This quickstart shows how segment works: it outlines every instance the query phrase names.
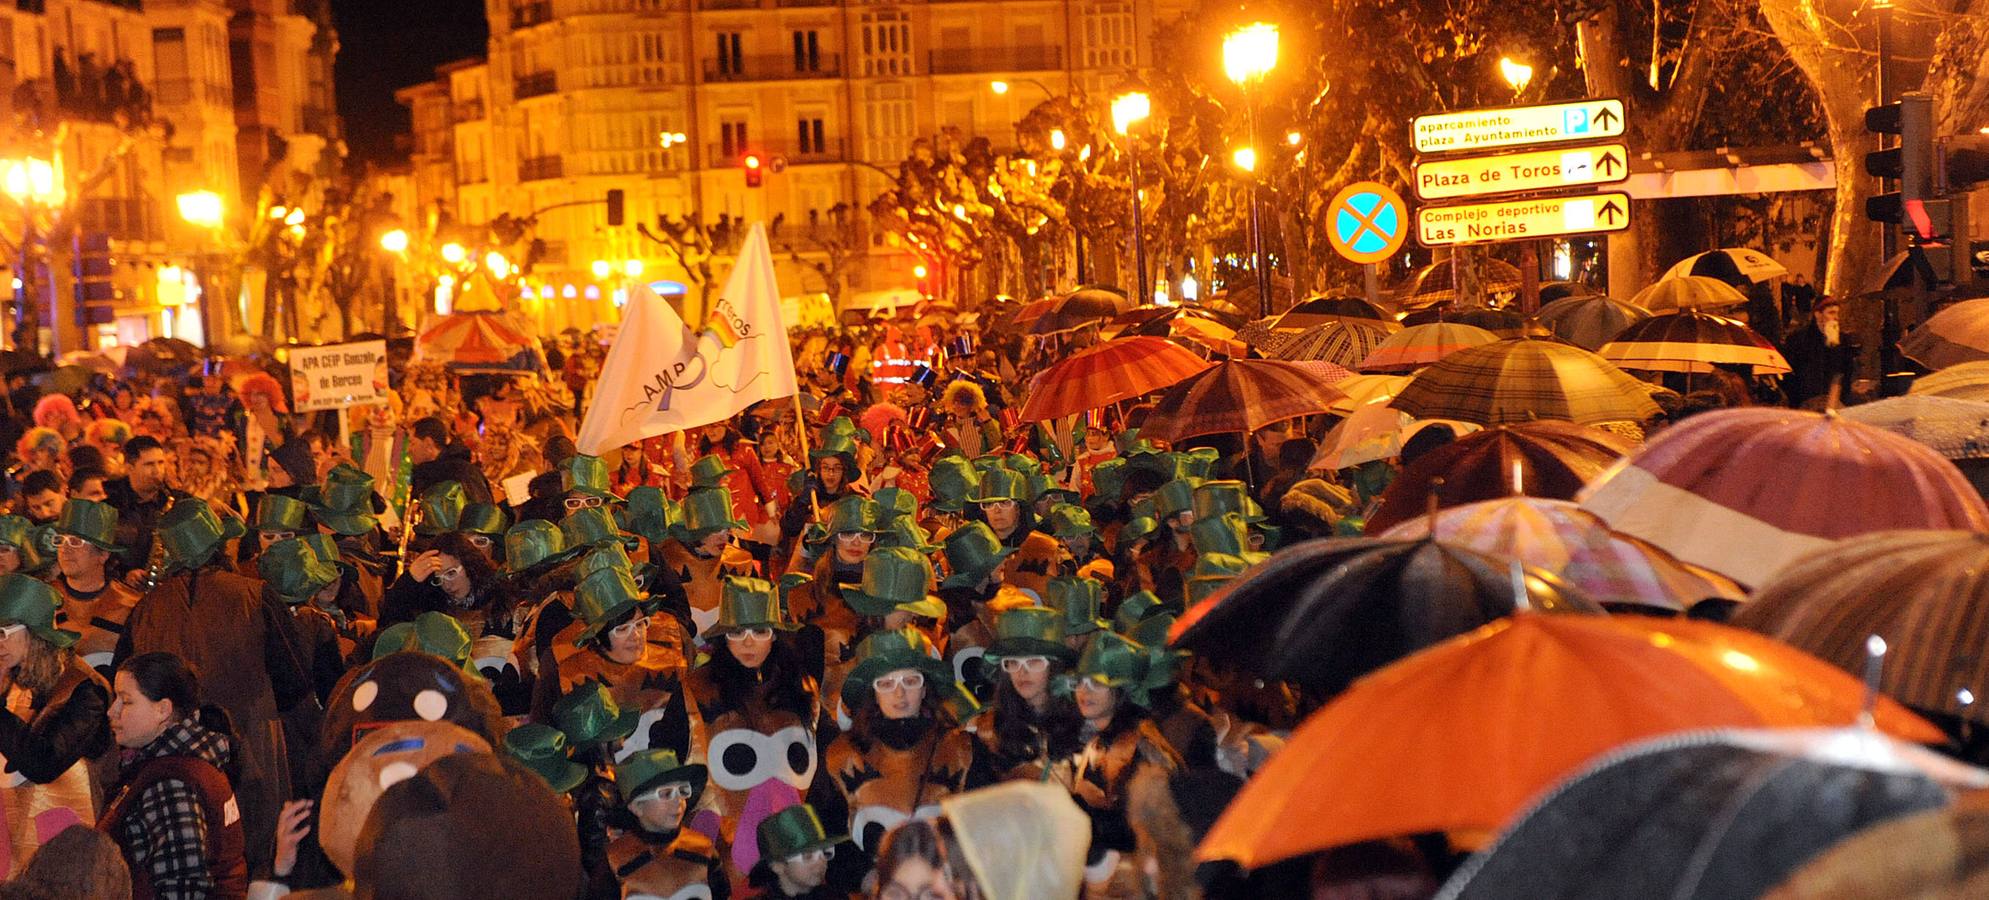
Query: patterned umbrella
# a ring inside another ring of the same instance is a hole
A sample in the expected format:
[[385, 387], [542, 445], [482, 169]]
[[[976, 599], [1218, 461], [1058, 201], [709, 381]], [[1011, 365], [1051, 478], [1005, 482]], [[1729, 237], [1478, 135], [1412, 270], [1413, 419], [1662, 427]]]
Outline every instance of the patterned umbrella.
[[1424, 428], [1440, 425], [1450, 428], [1455, 436], [1479, 431], [1478, 425], [1448, 420], [1417, 420], [1384, 404], [1372, 404], [1358, 409], [1327, 432], [1308, 469], [1338, 469], [1354, 467], [1370, 461], [1389, 459], [1400, 455], [1402, 446]]
[[1049, 310], [1029, 325], [1029, 332], [1038, 336], [1073, 330], [1114, 318], [1132, 309], [1133, 303], [1125, 294], [1113, 288], [1092, 286], [1078, 288], [1060, 300]]
[[1467, 349], [1449, 356], [1415, 375], [1394, 402], [1398, 408], [1420, 418], [1453, 418], [1487, 425], [1547, 419], [1590, 424], [1613, 421], [1643, 421], [1660, 411], [1640, 382], [1597, 355], [1573, 346], [1552, 341], [1518, 338]]
[[1702, 413], [1670, 427], [1586, 490], [1580, 502], [1617, 530], [1654, 543], [1683, 560], [1706, 567], [1748, 585], [1761, 586], [1796, 558], [1843, 538], [1875, 531], [1915, 528], [1989, 530], [1989, 509], [1954, 465], [1930, 449], [1907, 438], [1835, 416], [1793, 410], [1753, 407]]
[[1956, 364], [1919, 378], [1909, 388], [1908, 394], [1947, 397], [1957, 399], [1980, 401], [1989, 401], [1989, 360]]
[[1691, 309], [1657, 315], [1630, 326], [1596, 353], [1626, 369], [1704, 374], [1714, 371], [1716, 364], [1748, 365], [1756, 375], [1789, 373], [1791, 367], [1773, 345], [1740, 321]]
[[1944, 308], [1909, 333], [1899, 344], [1899, 349], [1908, 357], [1931, 369], [1940, 369], [1966, 362], [1989, 360], [1989, 298], [1963, 301]]
[[1933, 449], [1950, 460], [1989, 459], [1989, 402], [1928, 395], [1909, 395], [1884, 399], [1843, 409], [1838, 414], [1847, 419], [1878, 427], [1910, 438]]
[[1518, 496], [1472, 503], [1409, 519], [1379, 535], [1382, 539], [1415, 539], [1432, 536], [1449, 543], [1512, 556], [1529, 566], [1555, 572], [1597, 603], [1631, 605], [1680, 611], [1705, 598], [1745, 599], [1745, 592], [1730, 580], [1688, 566], [1661, 550], [1610, 530], [1606, 524], [1571, 501]]
[[1237, 339], [1266, 352], [1290, 336], [1274, 330], [1275, 317], [1250, 321], [1236, 331]]
[[1287, 331], [1302, 331], [1336, 319], [1349, 318], [1376, 321], [1392, 325], [1396, 323], [1395, 315], [1361, 297], [1342, 295], [1318, 295], [1301, 302], [1275, 318], [1275, 328]]
[[1725, 248], [1696, 254], [1682, 260], [1666, 271], [1662, 278], [1693, 276], [1711, 277], [1742, 287], [1788, 274], [1786, 267], [1764, 254], [1748, 248]]
[[1598, 294], [1567, 297], [1542, 306], [1536, 314], [1535, 319], [1562, 339], [1588, 350], [1595, 351], [1631, 325], [1650, 317], [1650, 311]]
[[1389, 336], [1360, 361], [1358, 368], [1371, 372], [1408, 372], [1430, 364], [1461, 350], [1497, 342], [1499, 336], [1476, 326], [1460, 324], [1438, 323], [1412, 326]]
[[1366, 520], [1369, 531], [1377, 534], [1409, 519], [1426, 514], [1431, 499], [1442, 509], [1518, 495], [1571, 501], [1582, 488], [1635, 448], [1628, 440], [1604, 430], [1562, 422], [1542, 421], [1497, 426], [1459, 438], [1456, 442], [1430, 452], [1404, 468], [1382, 493], [1380, 505]]
[[1314, 360], [1331, 362], [1344, 366], [1352, 367], [1389, 337], [1391, 327], [1377, 322], [1359, 319], [1339, 319], [1317, 326], [1296, 335], [1287, 335], [1266, 348], [1272, 358], [1288, 361]]
[[1136, 308], [1117, 316], [1104, 326], [1101, 333], [1110, 336], [1145, 334], [1167, 337], [1173, 324], [1181, 319], [1193, 319], [1215, 322], [1233, 332], [1244, 324], [1242, 319], [1225, 313], [1194, 306], [1163, 307], [1149, 306]]
[[1004, 313], [1005, 317], [997, 319], [989, 330], [995, 332], [1026, 331], [1045, 315], [1055, 308], [1062, 298], [1048, 297], [1010, 308]]
[[1689, 275], [1659, 280], [1631, 297], [1631, 304], [1653, 312], [1686, 309], [1721, 309], [1744, 305], [1748, 300], [1740, 291], [1725, 282], [1704, 276]]
[[1407, 376], [1369, 375], [1355, 375], [1344, 379], [1330, 382], [1346, 396], [1328, 409], [1329, 413], [1344, 416], [1366, 406], [1377, 403], [1385, 403], [1393, 399], [1411, 379]]
[[1989, 657], [1981, 649], [1989, 644], [1989, 535], [1963, 531], [1914, 530], [1874, 532], [1827, 545], [1790, 563], [1737, 612], [1732, 622], [1791, 644], [1854, 674], [1863, 674], [1867, 663], [1867, 639], [1874, 634], [1885, 639], [1887, 647], [1879, 685], [1882, 692], [1916, 709], [1989, 724], [1989, 705], [1973, 698], [1989, 698]]
[[418, 362], [439, 363], [460, 374], [506, 374], [541, 370], [543, 365], [539, 358], [536, 340], [503, 313], [491, 311], [454, 312], [438, 319], [419, 334], [415, 343], [414, 359]]
[[1034, 378], [1019, 417], [1026, 421], [1038, 421], [1070, 415], [1142, 395], [1172, 385], [1209, 367], [1209, 363], [1185, 348], [1166, 339], [1147, 335], [1110, 340], [1087, 349], [1044, 370]]
[[1493, 300], [1505, 302], [1516, 296], [1521, 287], [1522, 275], [1516, 266], [1494, 259], [1479, 260], [1477, 272], [1482, 294], [1477, 296], [1467, 296], [1457, 283], [1456, 257], [1429, 265], [1418, 271], [1402, 298], [1403, 309], [1420, 309], [1442, 303], [1457, 305]]
[[1270, 424], [1308, 415], [1321, 414], [1345, 395], [1320, 381], [1314, 374], [1292, 363], [1264, 360], [1229, 360], [1178, 383], [1161, 397], [1140, 430], [1143, 436], [1174, 441], [1205, 434], [1254, 432]]

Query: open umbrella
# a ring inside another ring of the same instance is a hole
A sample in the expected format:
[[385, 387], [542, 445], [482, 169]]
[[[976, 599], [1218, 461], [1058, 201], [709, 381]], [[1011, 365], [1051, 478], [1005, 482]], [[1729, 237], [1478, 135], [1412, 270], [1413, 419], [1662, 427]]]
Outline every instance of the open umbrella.
[[1764, 895], [1765, 900], [1863, 900], [1874, 897], [1904, 897], [1919, 900], [1965, 900], [1989, 896], [1989, 791], [1958, 795], [1950, 806], [1893, 819], [1862, 830], [1810, 860], [1774, 890]]
[[1424, 428], [1440, 425], [1450, 428], [1456, 435], [1476, 432], [1480, 427], [1470, 423], [1441, 420], [1417, 420], [1384, 404], [1373, 404], [1356, 410], [1326, 433], [1308, 469], [1337, 469], [1354, 467], [1366, 462], [1392, 458], [1400, 454], [1402, 445]]
[[1444, 542], [1512, 556], [1529, 566], [1555, 572], [1597, 603], [1647, 607], [1680, 611], [1705, 598], [1743, 600], [1746, 593], [1730, 580], [1689, 566], [1659, 549], [1611, 531], [1606, 524], [1571, 501], [1515, 496], [1444, 509], [1432, 516], [1414, 516], [1380, 534], [1382, 539], [1416, 539], [1432, 535]]
[[1450, 355], [1415, 375], [1393, 402], [1397, 408], [1420, 418], [1452, 418], [1486, 425], [1539, 420], [1563, 420], [1586, 424], [1616, 421], [1640, 422], [1661, 412], [1639, 381], [1590, 351], [1553, 341], [1518, 338], [1467, 349]]
[[1491, 301], [1505, 302], [1517, 295], [1522, 283], [1522, 276], [1518, 268], [1508, 263], [1493, 259], [1478, 260], [1477, 272], [1481, 293], [1472, 297], [1459, 285], [1457, 256], [1428, 265], [1418, 271], [1400, 298], [1403, 309], [1420, 309], [1442, 303], [1461, 305]]
[[1026, 332], [1031, 329], [1040, 318], [1052, 311], [1063, 298], [1059, 297], [1046, 297], [1016, 306], [1007, 307], [1001, 315], [991, 323], [990, 332], [1001, 333]]
[[1516, 580], [1511, 559], [1433, 540], [1399, 541], [1362, 538], [1312, 540], [1286, 549], [1245, 573], [1170, 644], [1236, 665], [1266, 679], [1286, 681], [1319, 695], [1335, 694], [1359, 677], [1422, 648], [1464, 633], [1520, 609], [1534, 608], [1560, 612], [1599, 612], [1601, 608], [1548, 572], [1524, 569]]
[[1704, 374], [1714, 371], [1717, 364], [1746, 365], [1757, 375], [1789, 373], [1789, 364], [1771, 343], [1740, 321], [1696, 310], [1682, 310], [1651, 317], [1633, 324], [1596, 352], [1624, 369]]
[[1371, 375], [1354, 375], [1343, 379], [1329, 382], [1345, 395], [1328, 409], [1328, 413], [1346, 416], [1370, 404], [1390, 402], [1411, 379], [1407, 376]]
[[1946, 397], [1957, 399], [1989, 402], [1989, 360], [1955, 364], [1916, 379], [1907, 391], [1911, 395], [1924, 395]]
[[1963, 301], [1944, 308], [1907, 334], [1898, 346], [1904, 355], [1931, 369], [1941, 369], [1958, 364], [1989, 359], [1989, 298]]
[[1867, 641], [1872, 634], [1884, 638], [1887, 647], [1879, 682], [1881, 691], [1916, 709], [1989, 725], [1989, 696], [1989, 601], [1989, 535], [1971, 532], [1917, 530], [1870, 533], [1827, 545], [1788, 564], [1737, 611], [1732, 623], [1784, 641], [1856, 675], [1867, 665]]
[[1359, 361], [1358, 369], [1371, 372], [1410, 372], [1464, 349], [1494, 343], [1500, 339], [1498, 335], [1476, 326], [1443, 322], [1411, 326], [1390, 335]]
[[1275, 318], [1274, 328], [1287, 331], [1301, 331], [1336, 319], [1349, 318], [1382, 322], [1392, 326], [1396, 321], [1393, 314], [1362, 297], [1347, 295], [1316, 295], [1299, 303]]
[[[1697, 621], [1633, 617], [1525, 614], [1512, 615], [1403, 659], [1362, 679], [1311, 716], [1232, 801], [1196, 851], [1199, 860], [1230, 859], [1248, 868], [1351, 843], [1436, 831], [1481, 832], [1499, 828], [1538, 794], [1598, 755], [1629, 742], [1679, 731], [1726, 726], [1792, 726], [1848, 723], [1860, 712], [1863, 691], [1857, 681], [1804, 654], [1748, 632]], [[1910, 739], [1925, 739], [1939, 732], [1895, 704], [1880, 701], [1879, 726]], [[1573, 896], [1519, 891], [1506, 897]], [[1594, 896], [1652, 896], [1635, 891]]]
[[1646, 287], [1631, 298], [1631, 304], [1653, 312], [1660, 312], [1683, 309], [1699, 309], [1716, 310], [1745, 305], [1747, 297], [1730, 284], [1714, 278], [1687, 275], [1679, 277], [1662, 279]]
[[1559, 338], [1594, 352], [1628, 327], [1652, 315], [1648, 310], [1598, 294], [1569, 296], [1544, 305], [1536, 313], [1535, 319]]
[[1440, 509], [1518, 495], [1570, 501], [1588, 483], [1633, 449], [1631, 442], [1609, 431], [1562, 422], [1540, 421], [1496, 426], [1462, 437], [1419, 458], [1401, 471], [1382, 494], [1380, 505], [1366, 520], [1370, 533], [1378, 534], [1411, 518], [1425, 514], [1432, 498]]
[[1057, 302], [1055, 306], [1028, 326], [1029, 333], [1044, 335], [1077, 329], [1111, 319], [1132, 309], [1134, 304], [1125, 294], [1113, 288], [1090, 286], [1076, 289]]
[[1143, 436], [1177, 442], [1193, 436], [1224, 433], [1249, 434], [1275, 422], [1326, 412], [1343, 394], [1296, 365], [1277, 361], [1231, 359], [1182, 380], [1163, 395], [1140, 429]]
[[1172, 331], [1171, 326], [1183, 319], [1208, 321], [1220, 324], [1232, 333], [1245, 323], [1240, 318], [1195, 306], [1178, 306], [1164, 307], [1151, 306], [1132, 309], [1115, 317], [1102, 328], [1101, 334], [1116, 336], [1143, 334], [1167, 337]]
[[174, 338], [152, 338], [130, 349], [126, 357], [124, 368], [126, 375], [140, 374], [160, 376], [181, 377], [186, 375], [204, 359], [205, 355], [200, 349], [186, 341]]
[[1716, 278], [1738, 287], [1742, 287], [1789, 274], [1787, 268], [1762, 252], [1746, 248], [1725, 248], [1695, 254], [1680, 261], [1665, 272], [1662, 278], [1673, 278], [1687, 276], [1700, 276]]
[[1989, 774], [1863, 728], [1708, 732], [1655, 738], [1608, 755], [1556, 787], [1506, 829], [1493, 846], [1467, 860], [1437, 895], [1442, 900], [1575, 897], [1758, 898], [1828, 847], [1874, 824], [1947, 805], [1957, 793], [1989, 786]]
[[1903, 435], [1929, 447], [1950, 460], [1989, 459], [1989, 402], [1922, 394], [1888, 398], [1843, 409], [1837, 413], [1844, 418]]
[[1530, 321], [1525, 315], [1512, 308], [1474, 307], [1442, 311], [1436, 314], [1436, 321], [1472, 326], [1488, 331], [1499, 337], [1542, 336], [1549, 334], [1544, 328]]
[[1539, 288], [1540, 300], [1543, 306], [1568, 298], [1597, 295], [1601, 290], [1577, 281], [1549, 281], [1541, 283]]
[[1272, 358], [1289, 361], [1324, 361], [1350, 367], [1356, 364], [1389, 336], [1394, 326], [1363, 319], [1341, 319], [1327, 322], [1297, 334], [1281, 334], [1264, 348]]
[[1082, 351], [1047, 368], [1033, 379], [1019, 416], [1026, 421], [1043, 421], [1102, 407], [1170, 386], [1209, 367], [1209, 363], [1189, 350], [1162, 337], [1138, 336], [1109, 340]]
[[1762, 585], [1793, 560], [1839, 539], [1875, 531], [1914, 528], [1989, 530], [1989, 508], [1953, 465], [1932, 450], [1905, 437], [1837, 417], [1802, 411], [1754, 407], [1701, 413], [1667, 429], [1587, 488], [1581, 503], [1620, 531], [1650, 541], [1685, 561], [1711, 569], [1752, 587]]
[[415, 361], [440, 363], [459, 374], [509, 374], [541, 370], [536, 339], [505, 314], [491, 311], [455, 312], [439, 318], [420, 333], [415, 344]]

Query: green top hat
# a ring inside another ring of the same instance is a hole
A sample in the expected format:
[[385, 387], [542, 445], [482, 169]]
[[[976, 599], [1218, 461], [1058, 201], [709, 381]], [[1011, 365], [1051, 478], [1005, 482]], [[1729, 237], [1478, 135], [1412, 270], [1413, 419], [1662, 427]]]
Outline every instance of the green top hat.
[[318, 532], [299, 535], [296, 539], [304, 543], [319, 560], [343, 569], [350, 567], [343, 557], [343, 553], [334, 536]]
[[1042, 467], [1040, 461], [1028, 455], [1019, 453], [1009, 453], [1003, 459], [1003, 467], [1027, 476], [1042, 472]]
[[868, 497], [852, 494], [836, 501], [827, 508], [822, 530], [830, 535], [856, 532], [877, 533], [882, 531], [881, 511], [878, 503]]
[[860, 430], [848, 415], [839, 415], [823, 426], [822, 435], [826, 444], [828, 438], [836, 436], [855, 438]]
[[1194, 491], [1191, 507], [1197, 520], [1216, 518], [1226, 513], [1235, 513], [1241, 515], [1246, 523], [1257, 523], [1266, 519], [1262, 509], [1248, 494], [1244, 483], [1236, 480], [1213, 480], [1203, 482]]
[[638, 609], [647, 596], [640, 591], [629, 572], [623, 569], [609, 567], [595, 571], [580, 580], [573, 593], [573, 614], [586, 625], [574, 641], [576, 646], [585, 645], [600, 635], [602, 631]]
[[601, 507], [583, 507], [567, 514], [559, 525], [568, 548], [586, 548], [628, 541], [633, 537], [626, 534], [617, 526], [610, 511]]
[[726, 576], [722, 581], [718, 620], [701, 635], [708, 638], [750, 628], [769, 627], [785, 630], [792, 630], [797, 627], [785, 621], [783, 602], [774, 585], [762, 579], [733, 576]]
[[1046, 591], [1046, 602], [1049, 607], [1061, 611], [1067, 633], [1073, 635], [1089, 634], [1107, 628], [1109, 624], [1101, 617], [1104, 584], [1092, 578], [1060, 576], [1049, 580]]
[[1193, 545], [1198, 553], [1240, 555], [1248, 549], [1247, 527], [1242, 516], [1233, 512], [1216, 515], [1206, 519], [1197, 514], [1190, 530]]
[[441, 658], [469, 672], [475, 672], [472, 657], [473, 642], [468, 633], [456, 619], [442, 612], [424, 612], [410, 622], [400, 622], [381, 631], [375, 641], [372, 659], [378, 659], [396, 652], [409, 651], [425, 653]]
[[303, 529], [308, 506], [296, 498], [274, 493], [264, 493], [257, 504], [255, 518], [250, 527], [259, 532], [296, 532]]
[[1132, 428], [1120, 432], [1115, 438], [1115, 443], [1120, 456], [1130, 455], [1136, 452], [1149, 453], [1158, 453], [1150, 442], [1140, 439], [1139, 435], [1140, 429]]
[[340, 463], [329, 472], [315, 504], [319, 519], [339, 534], [351, 536], [366, 533], [377, 527], [377, 518], [372, 515], [371, 501], [375, 481], [371, 475], [347, 463]]
[[577, 583], [598, 571], [606, 569], [614, 569], [633, 574], [633, 561], [619, 544], [607, 543], [585, 553], [575, 571], [574, 578]]
[[1195, 566], [1186, 586], [1189, 602], [1194, 603], [1204, 599], [1240, 575], [1252, 565], [1269, 555], [1260, 553], [1252, 554], [1201, 553], [1197, 558]]
[[970, 462], [956, 456], [937, 459], [931, 463], [927, 481], [932, 493], [931, 507], [937, 511], [951, 513], [961, 513], [969, 497], [978, 489], [979, 474]]
[[723, 479], [737, 470], [728, 467], [722, 458], [715, 454], [707, 454], [694, 461], [690, 469], [694, 488], [713, 488], [724, 487]]
[[321, 559], [308, 543], [295, 537], [274, 543], [258, 557], [258, 569], [266, 585], [286, 604], [298, 605], [309, 601], [317, 592], [342, 577], [336, 565]]
[[761, 857], [773, 861], [785, 861], [801, 854], [846, 842], [849, 838], [841, 836], [829, 837], [814, 807], [804, 803], [788, 807], [759, 823], [756, 834]]
[[934, 618], [943, 616], [945, 607], [928, 593], [934, 575], [930, 561], [917, 551], [907, 548], [885, 548], [874, 550], [865, 558], [861, 583], [842, 585], [843, 598], [857, 613], [881, 618], [896, 610], [911, 612], [915, 615]]
[[162, 516], [154, 534], [165, 550], [166, 572], [194, 570], [212, 559], [227, 541], [241, 536], [246, 531], [240, 520], [230, 516], [223, 522], [202, 498], [187, 498], [176, 501]]
[[907, 626], [898, 630], [876, 632], [863, 639], [855, 649], [854, 664], [845, 679], [841, 690], [843, 702], [852, 715], [871, 699], [873, 680], [898, 669], [914, 669], [923, 673], [927, 680], [925, 691], [941, 696], [954, 682], [951, 667], [935, 657], [933, 645], [924, 635], [914, 628]]
[[59, 534], [73, 535], [84, 539], [100, 549], [114, 553], [123, 552], [124, 548], [115, 543], [115, 535], [119, 518], [117, 508], [102, 502], [73, 498], [66, 501], [54, 525], [54, 531]]
[[1067, 630], [1064, 618], [1059, 610], [1042, 607], [1022, 607], [1003, 612], [996, 621], [996, 639], [985, 649], [985, 655], [995, 657], [1045, 656], [1058, 660], [1067, 667], [1074, 663], [1077, 655], [1065, 642]]
[[1004, 468], [1008, 458], [1002, 453], [996, 452], [994, 453], [986, 453], [971, 460], [971, 465], [975, 472], [982, 475], [997, 468]]
[[508, 516], [501, 508], [493, 504], [483, 503], [474, 503], [466, 506], [462, 511], [457, 523], [457, 530], [467, 533], [489, 536], [494, 538], [504, 534], [508, 524]]
[[1157, 666], [1162, 663], [1162, 657], [1168, 657], [1169, 669], [1164, 673], [1149, 673], [1155, 676], [1171, 681], [1173, 676], [1172, 665], [1176, 652], [1165, 649], [1172, 629], [1179, 617], [1178, 613], [1168, 610], [1138, 621], [1131, 629], [1118, 632], [1124, 637], [1128, 637], [1155, 652], [1150, 655], [1150, 665]]
[[693, 489], [682, 503], [684, 527], [695, 542], [717, 531], [744, 529], [747, 524], [735, 515], [732, 506], [732, 496], [729, 490], [719, 489]]
[[1202, 482], [1211, 478], [1214, 468], [1220, 457], [1218, 451], [1214, 448], [1205, 447], [1186, 451], [1174, 451], [1163, 455], [1167, 468], [1163, 471], [1170, 471], [1173, 478], [1191, 478]]
[[0, 516], [0, 543], [14, 546], [20, 554], [20, 571], [33, 571], [39, 569], [46, 561], [40, 551], [45, 546], [40, 539], [46, 534], [23, 517], [11, 515]]
[[1156, 517], [1163, 521], [1179, 513], [1192, 511], [1194, 490], [1200, 483], [1198, 479], [1188, 478], [1177, 478], [1162, 485], [1154, 496]]
[[[831, 456], [842, 457], [847, 467], [854, 468], [858, 448], [852, 434], [825, 432], [820, 446], [809, 449], [810, 464]], [[846, 477], [853, 481], [856, 473], [846, 471]], [[837, 421], [847, 421], [845, 418]]]
[[423, 536], [434, 536], [458, 530], [460, 518], [467, 503], [466, 493], [462, 484], [455, 481], [442, 481], [430, 487], [419, 499], [419, 520], [415, 527], [416, 533]]
[[654, 544], [662, 542], [672, 536], [676, 528], [682, 524], [682, 511], [676, 502], [669, 499], [660, 488], [652, 486], [639, 486], [629, 490], [627, 497], [627, 528]]
[[1123, 525], [1117, 535], [1117, 543], [1120, 548], [1126, 547], [1150, 535], [1159, 529], [1159, 521], [1151, 516], [1136, 516]]
[[944, 553], [949, 569], [953, 574], [939, 584], [943, 588], [972, 587], [980, 583], [1003, 564], [1016, 548], [1005, 547], [984, 522], [970, 522], [954, 530], [944, 540]]
[[508, 530], [505, 535], [504, 569], [507, 574], [515, 574], [544, 563], [555, 563], [571, 557], [572, 553], [567, 549], [564, 533], [559, 526], [542, 519], [533, 519], [522, 522]]
[[566, 736], [557, 729], [545, 724], [529, 723], [513, 728], [503, 738], [504, 750], [547, 782], [555, 794], [564, 794], [578, 787], [587, 776], [587, 769], [571, 761]]
[[707, 784], [708, 770], [704, 765], [681, 763], [673, 750], [650, 749], [634, 753], [625, 761], [614, 765], [615, 782], [623, 804], [627, 803], [646, 792], [666, 784], [682, 782], [690, 785], [694, 794], [686, 804], [687, 810], [694, 805]]
[[1131, 635], [1137, 626], [1148, 620], [1159, 616], [1180, 613], [1178, 604], [1163, 601], [1151, 591], [1141, 591], [1129, 596], [1120, 603], [1114, 614], [1112, 627], [1114, 631], [1122, 635]]
[[1089, 511], [1077, 504], [1063, 503], [1052, 507], [1047, 517], [1053, 536], [1060, 538], [1069, 538], [1095, 536], [1096, 531]]
[[0, 576], [0, 625], [25, 625], [32, 634], [58, 648], [68, 648], [81, 637], [79, 633], [56, 628], [54, 619], [61, 601], [51, 586], [31, 576], [16, 572]]
[[884, 487], [873, 492], [872, 497], [878, 508], [879, 530], [887, 530], [893, 521], [903, 518], [916, 518], [918, 510], [917, 497], [910, 492], [898, 487]]
[[812, 575], [802, 572], [788, 572], [782, 574], [777, 583], [777, 588], [782, 609], [784, 613], [790, 609], [789, 596], [795, 588], [812, 583], [814, 579]]
[[977, 503], [983, 503], [1007, 500], [1018, 501], [1025, 501], [1030, 499], [1026, 482], [1026, 477], [1022, 474], [1003, 467], [995, 467], [983, 472], [970, 501]]
[[1149, 674], [1150, 658], [1144, 647], [1129, 639], [1110, 632], [1101, 632], [1090, 640], [1078, 662], [1074, 675], [1080, 679], [1093, 679], [1107, 686], [1122, 689], [1129, 701], [1143, 708], [1149, 704], [1146, 680]]
[[568, 459], [561, 469], [563, 490], [614, 500], [622, 499], [609, 491], [610, 476], [606, 462], [597, 456], [577, 454]]
[[635, 731], [641, 714], [635, 710], [622, 711], [604, 682], [590, 679], [579, 684], [554, 704], [552, 711], [553, 722], [573, 747], [582, 748], [623, 739]]
[[1128, 464], [1124, 458], [1112, 458], [1099, 463], [1092, 468], [1091, 475], [1094, 497], [1109, 502], [1117, 502], [1122, 498], [1124, 481]]
[[881, 548], [901, 547], [911, 549], [928, 556], [938, 551], [940, 546], [931, 543], [929, 534], [910, 517], [899, 517], [891, 520], [883, 534], [880, 535], [877, 546]]

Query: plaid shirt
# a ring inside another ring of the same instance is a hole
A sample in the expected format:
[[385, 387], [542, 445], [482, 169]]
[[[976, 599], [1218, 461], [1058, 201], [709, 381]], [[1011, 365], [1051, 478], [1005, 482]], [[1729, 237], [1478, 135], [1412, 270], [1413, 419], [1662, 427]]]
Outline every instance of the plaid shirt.
[[[131, 813], [125, 820], [120, 842], [127, 848], [135, 877], [148, 875], [157, 900], [201, 900], [209, 896], [214, 886], [208, 867], [209, 836], [196, 791], [184, 781], [170, 777], [151, 784], [136, 800]], [[169, 756], [192, 756], [219, 767], [231, 753], [227, 738], [190, 721], [172, 726], [140, 752], [134, 763]]]

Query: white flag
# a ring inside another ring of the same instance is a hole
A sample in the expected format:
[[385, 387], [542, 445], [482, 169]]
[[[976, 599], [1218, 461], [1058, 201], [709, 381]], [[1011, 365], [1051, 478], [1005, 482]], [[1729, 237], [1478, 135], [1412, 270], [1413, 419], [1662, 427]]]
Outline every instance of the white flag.
[[607, 356], [576, 445], [581, 453], [595, 455], [653, 436], [680, 431], [728, 419], [754, 403], [796, 394], [796, 381], [770, 249], [763, 226], [755, 224], [749, 234], [703, 332], [693, 333], [667, 302], [644, 286], [634, 287], [620, 331]]

